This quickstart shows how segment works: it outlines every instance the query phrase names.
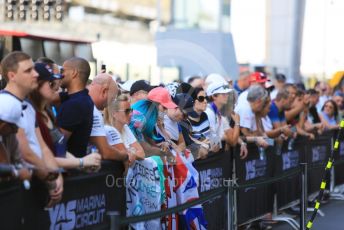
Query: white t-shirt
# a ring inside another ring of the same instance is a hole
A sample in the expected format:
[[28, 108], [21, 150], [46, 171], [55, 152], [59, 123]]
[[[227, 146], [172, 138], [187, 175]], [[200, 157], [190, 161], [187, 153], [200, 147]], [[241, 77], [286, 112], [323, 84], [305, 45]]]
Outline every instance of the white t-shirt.
[[240, 127], [246, 128], [250, 130], [250, 131], [254, 131], [257, 130], [256, 119], [255, 121], [255, 116], [248, 101], [247, 102], [248, 90], [245, 90], [244, 92], [240, 94], [237, 105], [234, 110], [240, 117]]
[[93, 123], [91, 132], [90, 136], [92, 137], [99, 136], [106, 136], [106, 135], [104, 127], [104, 120], [101, 112], [94, 106], [93, 115]]
[[275, 88], [270, 94], [271, 101], [272, 99], [273, 101], [276, 97], [279, 91], [277, 91], [279, 90]]
[[37, 137], [35, 131], [38, 126], [36, 120], [36, 112], [30, 102], [24, 100], [23, 104], [23, 108], [24, 108], [22, 117], [20, 118], [19, 125], [24, 131], [30, 147], [33, 152], [39, 157], [42, 158], [42, 151]]
[[237, 101], [236, 107], [241, 106], [246, 106], [250, 107], [249, 102], [247, 100], [248, 90], [246, 90], [240, 94]]
[[238, 106], [235, 108], [235, 112], [240, 116], [240, 127], [246, 128], [250, 130], [251, 131], [255, 131], [257, 128], [256, 123], [255, 116], [249, 104], [247, 105], [242, 106]]
[[262, 122], [265, 133], [267, 131], [271, 131], [273, 129], [273, 125], [269, 117], [268, 116], [264, 116], [266, 117], [262, 118]]
[[130, 129], [127, 125], [124, 125], [123, 132], [122, 130], [121, 137], [122, 138], [124, 145], [127, 147], [125, 148], [129, 148], [133, 143], [137, 142], [137, 139], [136, 138]]
[[179, 137], [179, 133], [180, 133], [179, 129], [178, 122], [176, 122], [169, 118], [168, 115], [165, 115], [164, 118], [164, 126], [166, 131], [169, 135], [170, 138], [175, 141], [178, 141]]
[[105, 125], [105, 129], [107, 140], [109, 144], [110, 145], [114, 145], [123, 143], [127, 149], [131, 147], [129, 146], [137, 141], [135, 137], [128, 126], [126, 124], [123, 128], [122, 134], [115, 128], [111, 126], [107, 125]]
[[219, 117], [211, 107], [211, 106], [209, 103], [205, 112], [207, 114], [210, 126], [210, 135], [209, 137], [211, 144], [218, 144], [221, 148], [221, 141], [223, 138], [224, 134], [223, 120], [221, 115], [221, 120]]

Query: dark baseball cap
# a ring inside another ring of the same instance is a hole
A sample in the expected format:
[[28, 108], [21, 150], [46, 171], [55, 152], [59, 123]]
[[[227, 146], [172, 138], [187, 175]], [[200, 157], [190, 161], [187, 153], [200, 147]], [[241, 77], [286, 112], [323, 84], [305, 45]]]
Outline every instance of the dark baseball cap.
[[135, 93], [141, 90], [146, 91], [148, 93], [150, 90], [154, 88], [154, 86], [151, 86], [148, 81], [144, 80], [139, 80], [135, 82], [134, 82], [131, 87], [130, 90], [130, 96], [131, 96]]
[[282, 82], [286, 82], [286, 76], [283, 74], [279, 73], [275, 75], [275, 79], [278, 81]]
[[183, 113], [187, 114], [188, 113], [193, 112], [193, 108], [194, 102], [193, 98], [188, 94], [184, 93], [179, 93], [175, 95], [176, 96], [172, 98], [173, 102], [183, 111]]
[[39, 74], [38, 79], [39, 80], [47, 81], [51, 81], [61, 79], [64, 77], [60, 74], [56, 74], [52, 72], [54, 71], [50, 68], [50, 66], [44, 63], [35, 63], [35, 65], [34, 67], [37, 73]]

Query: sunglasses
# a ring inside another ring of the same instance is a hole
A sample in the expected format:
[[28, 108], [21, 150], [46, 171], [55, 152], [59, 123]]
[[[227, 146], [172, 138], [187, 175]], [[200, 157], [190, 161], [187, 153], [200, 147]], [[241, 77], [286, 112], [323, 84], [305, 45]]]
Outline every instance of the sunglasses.
[[200, 102], [202, 102], [206, 100], [208, 101], [208, 97], [206, 96], [200, 96], [195, 99], [198, 100]]
[[126, 115], [128, 115], [132, 113], [133, 109], [131, 108], [126, 108], [128, 109], [120, 110], [116, 110], [119, 112], [125, 112]]

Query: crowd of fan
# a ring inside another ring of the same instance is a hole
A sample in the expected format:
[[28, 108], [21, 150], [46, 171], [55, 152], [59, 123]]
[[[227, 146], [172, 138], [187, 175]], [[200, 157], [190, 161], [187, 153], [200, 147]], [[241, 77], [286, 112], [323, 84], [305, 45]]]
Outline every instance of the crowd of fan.
[[254, 143], [263, 149], [272, 145], [281, 146], [284, 140], [293, 139], [300, 135], [313, 139], [326, 130], [338, 128], [338, 121], [342, 116], [344, 87], [333, 90], [324, 82], [317, 83], [313, 89], [306, 90], [301, 84], [287, 84], [284, 74], [278, 74], [270, 79], [262, 72], [242, 72], [235, 82], [218, 74], [211, 74], [206, 77], [190, 77], [187, 82], [162, 83], [158, 86], [153, 86], [143, 80], [116, 83], [116, 78], [106, 73], [100, 73], [89, 82], [90, 67], [87, 61], [82, 58], [76, 57], [66, 60], [61, 67], [52, 60], [43, 56], [34, 62], [30, 56], [22, 52], [16, 51], [5, 56], [1, 62], [2, 78], [8, 83], [0, 93], [0, 157], [2, 165], [13, 165], [13, 175], [1, 178], [1, 182], [15, 177], [28, 181], [33, 175], [46, 183], [50, 196], [49, 208], [61, 200], [63, 192], [63, 177], [59, 169], [77, 168], [91, 173], [100, 169], [101, 159], [122, 161], [128, 167], [136, 160], [155, 155], [169, 162], [174, 162], [173, 150], [183, 153], [191, 153], [194, 159], [205, 159], [210, 154], [214, 154], [234, 146], [240, 148], [240, 156], [243, 160], [247, 155], [246, 143]]

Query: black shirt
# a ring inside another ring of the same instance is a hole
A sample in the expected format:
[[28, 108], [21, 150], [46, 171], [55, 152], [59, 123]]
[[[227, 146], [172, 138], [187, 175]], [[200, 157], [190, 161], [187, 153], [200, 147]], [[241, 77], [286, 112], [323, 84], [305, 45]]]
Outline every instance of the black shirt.
[[93, 112], [94, 104], [91, 98], [88, 93], [87, 89], [71, 94], [61, 93], [60, 96], [62, 103], [59, 109], [57, 117], [57, 122], [58, 126], [72, 133], [70, 137], [67, 142], [67, 150], [75, 156], [78, 157], [82, 157], [86, 155], [87, 151], [87, 147], [90, 135], [92, 129], [93, 117]]

